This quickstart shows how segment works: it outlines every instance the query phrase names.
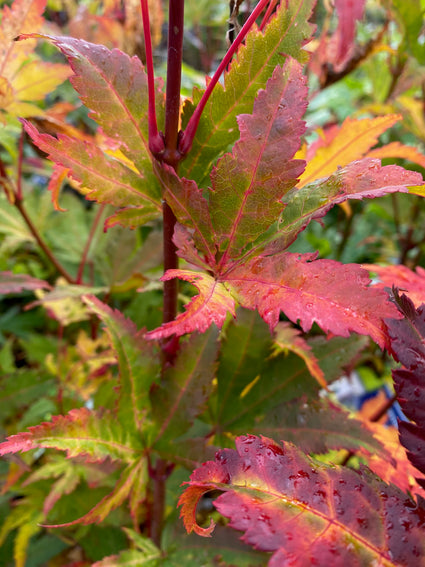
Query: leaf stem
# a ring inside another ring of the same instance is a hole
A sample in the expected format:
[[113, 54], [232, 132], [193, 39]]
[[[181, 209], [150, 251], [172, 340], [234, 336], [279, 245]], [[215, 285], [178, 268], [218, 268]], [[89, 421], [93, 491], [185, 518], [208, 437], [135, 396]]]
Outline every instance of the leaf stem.
[[161, 154], [164, 148], [164, 143], [158, 131], [155, 103], [155, 86], [153, 60], [153, 54], [149, 15], [148, 0], [141, 0], [142, 19], [144, 35], [146, 58], [146, 68], [148, 80], [148, 120], [149, 142], [149, 148], [153, 155], [157, 156]]
[[89, 252], [92, 242], [95, 233], [103, 213], [106, 205], [103, 204], [99, 207], [94, 220], [91, 227], [83, 252], [77, 274], [76, 279], [76, 284], [81, 284], [83, 276], [84, 268], [87, 261], [88, 252]]
[[190, 151], [199, 123], [201, 115], [214, 88], [218, 82], [221, 75], [225, 71], [240, 45], [255, 22], [257, 18], [269, 1], [270, 0], [260, 0], [256, 7], [248, 18], [234, 41], [229, 48], [227, 52], [210, 81], [195, 110], [188, 123], [185, 131], [181, 136], [179, 147], [180, 152], [183, 157]]

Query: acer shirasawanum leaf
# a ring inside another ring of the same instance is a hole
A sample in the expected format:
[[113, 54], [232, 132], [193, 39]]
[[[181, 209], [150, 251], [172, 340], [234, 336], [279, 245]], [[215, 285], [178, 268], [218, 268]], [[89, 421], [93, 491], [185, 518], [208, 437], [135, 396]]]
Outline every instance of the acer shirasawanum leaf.
[[[115, 509], [131, 496], [132, 491], [142, 478], [146, 487], [147, 467], [146, 459], [142, 459], [128, 465], [126, 469], [121, 473], [119, 481], [115, 485], [114, 489], [97, 504], [86, 514], [76, 520], [60, 524], [50, 524], [45, 526], [50, 528], [70, 526], [79, 524], [83, 525], [102, 522], [111, 511]], [[139, 492], [138, 497], [144, 497]]]
[[109, 157], [96, 145], [88, 141], [71, 138], [63, 134], [58, 134], [58, 138], [45, 134], [40, 134], [30, 122], [23, 121], [26, 130], [36, 146], [46, 153], [50, 159], [60, 166], [67, 169], [69, 176], [81, 185], [80, 191], [89, 199], [119, 207], [130, 206], [137, 207], [147, 220], [151, 220], [159, 216], [161, 208], [158, 195], [155, 191], [155, 186], [151, 187], [144, 176], [134, 171], [118, 160]]
[[24, 290], [51, 289], [51, 286], [46, 281], [35, 278], [25, 274], [15, 274], [9, 271], [0, 272], [0, 295], [19, 293]]
[[2, 111], [14, 117], [21, 116], [39, 116], [44, 114], [43, 109], [32, 102], [42, 100], [71, 74], [68, 67], [60, 63], [56, 64], [41, 60], [35, 53], [35, 40], [30, 41], [25, 44], [17, 44], [14, 40], [21, 33], [34, 32], [40, 29], [43, 23], [42, 15], [46, 4], [46, 0], [15, 0], [10, 8], [5, 5], [0, 13], [0, 107]]
[[346, 337], [352, 332], [368, 335], [383, 348], [387, 343], [383, 317], [400, 317], [393, 304], [389, 303], [385, 292], [368, 286], [370, 280], [366, 271], [356, 264], [345, 265], [335, 261], [323, 259], [317, 260], [314, 254], [296, 254], [284, 252], [273, 256], [254, 258], [215, 279], [210, 275], [184, 270], [169, 270], [162, 279], [178, 277], [194, 284], [201, 292], [186, 306], [186, 310], [174, 320], [147, 334], [147, 338], [163, 338], [174, 334], [179, 335], [196, 330], [202, 332], [213, 322], [221, 327], [228, 312], [234, 314], [235, 301], [243, 307], [257, 311], [272, 330], [276, 328], [281, 311], [292, 321], [300, 324], [304, 331], [309, 331], [315, 322], [326, 332]]
[[346, 410], [329, 402], [326, 398], [309, 400], [306, 395], [302, 397], [281, 403], [266, 413], [262, 419], [258, 419], [254, 427], [250, 429], [251, 433], [258, 435], [263, 434], [275, 440], [284, 439], [295, 444], [300, 449], [307, 453], [326, 453], [333, 449], [344, 449], [355, 452], [360, 450], [369, 455], [375, 455], [387, 463], [391, 461], [390, 454], [381, 442], [374, 438], [373, 434], [363, 425], [362, 421], [350, 416]]
[[177, 336], [195, 331], [204, 332], [213, 322], [221, 329], [228, 312], [235, 315], [235, 303], [234, 299], [223, 284], [217, 281], [211, 276], [205, 273], [196, 272], [174, 269], [176, 270], [168, 270], [161, 280], [166, 281], [178, 277], [191, 283], [200, 291], [199, 295], [193, 298], [187, 306], [187, 310], [179, 315], [174, 321], [164, 324], [159, 328], [147, 333], [146, 338], [155, 339], [167, 337], [176, 334]]
[[51, 422], [47, 422], [31, 427], [25, 432], [10, 436], [7, 440], [0, 444], [0, 455], [27, 451], [37, 448], [53, 448], [67, 452], [68, 457], [82, 456], [91, 461], [101, 461], [107, 458], [129, 462], [133, 461], [137, 456], [138, 452], [143, 449], [141, 440], [129, 435], [109, 411], [100, 415], [85, 408], [71, 410], [66, 416], [54, 416]]
[[290, 564], [300, 567], [309, 567], [313, 564], [322, 567], [349, 565], [353, 566], [418, 567], [425, 565], [425, 542], [423, 535], [425, 524], [425, 511], [396, 487], [388, 485], [365, 469], [358, 471], [340, 467], [320, 464], [308, 457], [290, 443], [278, 444], [264, 437], [244, 436], [236, 439], [236, 450], [226, 449], [219, 451], [214, 462], [207, 462], [193, 473], [186, 489], [180, 498], [181, 513], [186, 529], [205, 536], [210, 535], [215, 526], [212, 520], [209, 528], [198, 527], [195, 516], [196, 506], [202, 495], [211, 490], [220, 490], [224, 492], [215, 500], [214, 505], [221, 514], [230, 519], [229, 526], [244, 532], [241, 539], [256, 549], [273, 552], [268, 566], [275, 567]]
[[384, 288], [389, 288], [396, 287], [408, 296], [414, 304], [417, 309], [425, 302], [425, 270], [418, 265], [414, 271], [403, 265], [392, 265], [388, 266], [370, 265], [363, 265], [367, 269], [378, 276], [382, 283], [375, 283], [374, 285]]
[[216, 360], [218, 349], [218, 331], [216, 326], [212, 325], [204, 334], [194, 334], [185, 342], [181, 344], [175, 363], [165, 370], [162, 382], [154, 388], [152, 394], [153, 416], [157, 425], [155, 437], [160, 445], [166, 444], [168, 450], [173, 441], [186, 432], [195, 419], [202, 411], [207, 400], [211, 394], [216, 368]]
[[125, 318], [120, 311], [112, 309], [93, 296], [85, 296], [83, 300], [92, 312], [97, 315], [104, 324], [112, 346], [117, 358], [119, 373], [119, 381], [118, 400], [116, 410], [116, 417], [128, 436], [134, 436], [143, 440], [147, 444], [147, 433], [149, 429], [151, 405], [149, 395], [150, 386], [156, 381], [159, 375], [160, 365], [159, 356], [154, 352], [153, 344], [143, 339], [142, 332], [138, 332], [135, 324], [130, 320]]
[[[425, 390], [424, 386], [425, 368], [425, 303], [416, 310], [412, 301], [405, 295], [400, 296], [396, 289], [394, 295], [394, 300], [399, 310], [405, 317], [400, 320], [386, 320], [390, 340], [390, 351], [396, 360], [404, 366], [400, 369], [393, 370], [394, 385], [398, 400], [405, 415], [411, 421], [399, 423], [400, 441], [407, 451], [408, 457], [412, 463], [421, 473], [425, 473]], [[418, 483], [425, 489], [425, 482], [424, 478], [417, 478]]]
[[[214, 162], [238, 137], [239, 132], [237, 126], [236, 117], [242, 114], [252, 112], [254, 98], [259, 89], [264, 88], [276, 65], [284, 63], [285, 56], [290, 56], [303, 63], [307, 61], [307, 52], [301, 48], [311, 38], [312, 26], [308, 23], [314, 4], [314, 0], [289, 0], [279, 5], [274, 16], [262, 33], [255, 25], [247, 35], [245, 44], [240, 46], [237, 55], [231, 64], [229, 71], [224, 74], [224, 85], [217, 84], [202, 114], [191, 151], [181, 165], [181, 175], [196, 181], [200, 188], [206, 188], [209, 182], [208, 176]], [[195, 87], [192, 101], [187, 100], [183, 108], [182, 127], [185, 128], [204, 91]]]
[[298, 184], [300, 188], [318, 179], [327, 177], [336, 171], [339, 167], [343, 167], [355, 160], [361, 159], [369, 149], [376, 144], [379, 136], [401, 119], [401, 115], [388, 115], [370, 119], [357, 120], [348, 117], [340, 127], [334, 126], [325, 131], [321, 137], [308, 148], [307, 155], [307, 165]]
[[265, 246], [268, 253], [286, 249], [290, 244], [294, 242], [297, 236], [312, 220], [321, 218], [334, 206], [350, 199], [376, 198], [393, 192], [408, 192], [409, 185], [416, 185], [424, 183], [420, 173], [407, 170], [395, 165], [381, 166], [379, 160], [367, 158], [355, 161], [339, 170], [326, 179], [314, 182], [300, 188], [296, 187], [284, 197], [285, 208], [279, 219], [277, 231], [268, 235], [258, 243], [258, 249]]
[[231, 258], [240, 256], [244, 248], [262, 234], [275, 222], [283, 208], [281, 199], [296, 183], [305, 166], [305, 161], [292, 159], [299, 148], [301, 137], [305, 131], [305, 123], [302, 119], [307, 105], [307, 90], [306, 79], [298, 62], [289, 58], [283, 68], [277, 66], [267, 83], [265, 89], [260, 91], [255, 100], [252, 114], [241, 115], [237, 117], [240, 139], [234, 146], [232, 152], [224, 155], [212, 170], [212, 189], [209, 194], [209, 208], [212, 220], [216, 245], [221, 254], [220, 265], [225, 266]]
[[[105, 134], [114, 141], [139, 174], [137, 181], [131, 179], [137, 174], [129, 168], [125, 168], [121, 163], [114, 165], [118, 170], [118, 179], [132, 187], [126, 195], [122, 206], [129, 205], [131, 197], [135, 198], [139, 192], [139, 199], [144, 196], [158, 209], [160, 202], [160, 188], [156, 177], [153, 172], [150, 153], [148, 147], [148, 95], [147, 76], [138, 57], [130, 57], [116, 49], [111, 51], [103, 46], [91, 44], [85, 41], [68, 37], [56, 37], [41, 35], [34, 35], [48, 40], [58, 47], [67, 58], [74, 73], [71, 82], [80, 95], [82, 101], [91, 111], [91, 116], [102, 128]], [[88, 189], [96, 192], [92, 196], [100, 201], [111, 202], [111, 196], [114, 192], [111, 187], [108, 196], [104, 198], [98, 179], [100, 173], [107, 173], [107, 167], [113, 167], [110, 161], [100, 157], [100, 149], [90, 148], [80, 156], [78, 152], [81, 142], [64, 138], [58, 141], [34, 134], [34, 142], [49, 143], [47, 152], [51, 154], [53, 160], [60, 164], [66, 153], [71, 154], [66, 165], [74, 174], [78, 180], [83, 169], [86, 175], [85, 183]], [[102, 161], [103, 165], [91, 183], [87, 160], [91, 156]], [[160, 120], [163, 114], [164, 95], [161, 91], [161, 83], [157, 82], [156, 87], [157, 113]], [[118, 200], [119, 189], [115, 189], [115, 195]], [[59, 151], [64, 144], [66, 147], [64, 152]]]
[[[267, 326], [255, 311], [239, 309], [236, 318], [227, 325], [222, 343], [217, 374], [217, 390], [210, 403], [210, 411], [213, 430], [221, 443], [228, 443], [228, 436], [259, 431], [264, 427], [278, 424], [276, 417], [281, 406], [304, 395], [308, 401], [317, 396], [320, 388], [318, 383], [311, 375], [303, 359], [291, 352], [287, 354], [274, 354], [273, 338]], [[347, 339], [337, 337], [327, 340], [323, 337], [310, 338], [308, 345], [320, 368], [329, 383], [340, 377], [344, 370], [344, 365], [351, 363], [365, 346], [367, 339], [357, 335], [353, 335]]]

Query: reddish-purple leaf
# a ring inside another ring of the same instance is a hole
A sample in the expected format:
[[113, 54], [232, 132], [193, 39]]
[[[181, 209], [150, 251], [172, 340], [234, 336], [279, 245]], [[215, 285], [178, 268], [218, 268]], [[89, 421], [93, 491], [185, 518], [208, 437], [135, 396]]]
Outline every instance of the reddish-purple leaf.
[[48, 282], [30, 276], [25, 274], [15, 274], [9, 271], [0, 272], [0, 295], [13, 294], [19, 293], [24, 290], [52, 289]]
[[390, 288], [395, 287], [406, 294], [413, 302], [416, 308], [420, 307], [422, 303], [425, 303], [425, 270], [418, 265], [414, 272], [406, 266], [402, 265], [381, 266], [375, 265], [364, 265], [364, 267], [372, 272], [377, 274], [382, 283], [374, 284], [382, 288], [386, 287]]
[[186, 307], [186, 311], [178, 316], [174, 321], [165, 324], [157, 329], [146, 334], [147, 338], [155, 339], [167, 337], [174, 334], [179, 335], [195, 331], [204, 332], [214, 322], [220, 329], [223, 324], [228, 312], [235, 316], [235, 303], [233, 298], [226, 289], [224, 285], [216, 280], [211, 276], [207, 274], [175, 269], [177, 270], [168, 270], [161, 280], [166, 281], [177, 277], [184, 280], [191, 282], [200, 292], [198, 296], [194, 297]]
[[229, 527], [245, 532], [240, 539], [257, 549], [272, 552], [269, 567], [288, 565], [304, 567], [382, 566], [420, 567], [425, 565], [425, 511], [396, 487], [388, 485], [367, 470], [355, 471], [351, 469], [320, 464], [305, 455], [290, 443], [278, 444], [266, 438], [247, 436], [236, 439], [236, 450], [226, 449], [219, 451], [214, 462], [207, 462], [191, 475], [189, 486], [180, 498], [181, 512], [187, 531], [194, 531], [201, 535], [210, 535], [215, 526], [212, 521], [209, 528], [201, 528], [196, 524], [195, 510], [201, 496], [212, 489], [225, 492], [213, 502], [220, 513], [230, 519]]
[[[393, 370], [394, 385], [401, 408], [410, 422], [400, 422], [399, 427], [401, 444], [407, 449], [408, 458], [420, 472], [425, 473], [425, 303], [416, 310], [412, 301], [405, 295], [399, 296], [398, 292], [395, 292], [395, 301], [400, 311], [406, 317], [401, 320], [387, 320], [387, 324], [390, 340], [390, 350], [396, 360], [402, 363], [405, 368]], [[425, 479], [418, 478], [418, 483], [425, 488]]]
[[338, 27], [331, 41], [330, 51], [334, 57], [331, 62], [334, 64], [335, 70], [340, 69], [346, 62], [349, 57], [354, 46], [354, 41], [356, 30], [356, 25], [357, 21], [362, 19], [364, 13], [366, 0], [335, 0], [335, 6], [338, 16]]
[[321, 259], [315, 261], [315, 256], [309, 254], [301, 255], [286, 252], [274, 256], [263, 258], [255, 258], [227, 273], [225, 277], [226, 285], [230, 287], [241, 305], [250, 309], [257, 309], [272, 330], [277, 324], [281, 310], [292, 322], [299, 322], [304, 331], [308, 331], [315, 321], [324, 331], [341, 336], [349, 336], [350, 331], [368, 335], [383, 348], [387, 342], [383, 318], [398, 316], [396, 309], [387, 299], [385, 292], [368, 287], [370, 281], [367, 272], [354, 263], [345, 265], [332, 260]]
[[255, 101], [252, 115], [243, 114], [238, 117], [240, 136], [232, 151], [221, 158], [211, 174], [212, 190], [209, 196], [211, 216], [214, 228], [216, 244], [222, 252], [220, 264], [225, 265], [228, 258], [239, 257], [243, 248], [262, 234], [275, 222], [283, 208], [281, 199], [296, 183], [305, 166], [305, 161], [292, 159], [300, 146], [301, 137], [305, 131], [305, 122], [301, 119], [307, 107], [307, 84], [301, 66], [296, 60], [289, 59], [283, 67], [277, 66], [267, 84], [265, 90], [260, 91]]
[[309, 331], [315, 322], [326, 332], [345, 337], [352, 332], [370, 336], [382, 348], [387, 345], [386, 329], [383, 319], [389, 317], [401, 317], [394, 305], [388, 301], [386, 292], [369, 286], [370, 281], [367, 271], [356, 264], [345, 265], [335, 261], [323, 259], [317, 260], [315, 255], [284, 252], [273, 256], [253, 258], [244, 265], [240, 265], [215, 279], [210, 275], [182, 270], [169, 270], [162, 279], [181, 278], [194, 284], [201, 291], [189, 304], [185, 313], [179, 315], [177, 319], [147, 334], [148, 338], [162, 338], [175, 334], [180, 335], [196, 330], [202, 332], [213, 322], [221, 328], [228, 311], [234, 315], [235, 300], [243, 307], [257, 310], [272, 330], [276, 327], [281, 311], [292, 321], [300, 324], [304, 331]]

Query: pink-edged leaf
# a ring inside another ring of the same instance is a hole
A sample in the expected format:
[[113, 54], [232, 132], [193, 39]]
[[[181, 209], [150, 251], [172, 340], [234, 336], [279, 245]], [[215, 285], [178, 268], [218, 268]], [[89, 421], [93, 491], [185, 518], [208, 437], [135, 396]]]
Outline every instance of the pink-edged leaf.
[[395, 287], [406, 294], [412, 301], [417, 309], [425, 302], [425, 270], [419, 266], [414, 271], [403, 265], [388, 266], [370, 265], [364, 265], [363, 267], [376, 274], [382, 282], [374, 285], [382, 288], [386, 287], [390, 288]]
[[23, 121], [26, 131], [38, 147], [45, 152], [52, 161], [69, 171], [69, 175], [81, 185], [81, 191], [89, 199], [118, 206], [137, 206], [149, 211], [151, 219], [159, 216], [161, 211], [160, 196], [155, 187], [150, 185], [150, 180], [135, 172], [119, 161], [108, 157], [97, 145], [88, 141], [71, 138], [63, 134], [58, 134], [58, 138], [45, 134], [40, 134], [30, 122]]
[[0, 272], [0, 295], [21, 293], [21, 291], [26, 290], [48, 289], [48, 290], [52, 289], [49, 283], [43, 280], [37, 279], [25, 274], [15, 274], [9, 271]]
[[225, 277], [226, 285], [230, 287], [241, 305], [250, 309], [257, 309], [272, 330], [277, 326], [281, 310], [293, 322], [299, 322], [304, 331], [309, 331], [315, 321], [325, 331], [341, 336], [349, 336], [350, 331], [368, 335], [383, 348], [387, 344], [387, 340], [383, 318], [388, 317], [399, 317], [398, 313], [393, 304], [389, 303], [385, 292], [368, 287], [370, 280], [366, 271], [356, 264], [344, 264], [331, 260], [322, 259], [316, 260], [314, 255], [308, 254], [300, 255], [287, 252], [264, 258], [255, 258], [227, 273]]
[[188, 263], [208, 271], [210, 270], [210, 265], [203, 257], [202, 259], [196, 247], [192, 235], [191, 230], [176, 222], [173, 238], [173, 242], [177, 249], [177, 255], [187, 261]]
[[289, 323], [281, 322], [277, 324], [275, 331], [275, 335], [273, 343], [273, 355], [275, 356], [281, 353], [290, 351], [295, 353], [303, 359], [308, 369], [311, 374], [323, 388], [327, 389], [327, 383], [325, 379], [324, 374], [318, 363], [317, 359], [313, 353], [311, 347], [301, 335], [301, 332]]
[[276, 220], [283, 207], [281, 199], [296, 183], [305, 166], [305, 161], [292, 159], [299, 148], [301, 137], [305, 131], [305, 123], [302, 119], [307, 103], [307, 92], [306, 79], [303, 75], [301, 65], [290, 58], [283, 67], [277, 66], [264, 89], [260, 91], [255, 101], [252, 115], [238, 115], [240, 138], [231, 152], [221, 158], [212, 173], [212, 190], [209, 195], [210, 209], [217, 245], [222, 254], [220, 265], [225, 265], [228, 259], [240, 256], [242, 249], [267, 230]]
[[[82, 101], [91, 111], [91, 116], [102, 128], [106, 135], [117, 142], [122, 152], [147, 179], [147, 184], [152, 183], [152, 191], [158, 187], [152, 168], [148, 140], [148, 94], [147, 77], [139, 57], [131, 57], [117, 49], [111, 51], [101, 45], [96, 45], [83, 40], [62, 36], [56, 37], [38, 34], [30, 37], [40, 37], [48, 40], [61, 50], [68, 60], [75, 75], [71, 79], [73, 86], [80, 95]], [[158, 119], [161, 120], [163, 112], [164, 96], [161, 90], [162, 84], [159, 80], [156, 85], [156, 95]]]
[[69, 169], [56, 164], [53, 165], [53, 171], [48, 184], [48, 189], [51, 193], [53, 206], [58, 211], [64, 212], [67, 210], [62, 208], [59, 204], [59, 197], [62, 186], [65, 181], [68, 177]]
[[193, 284], [199, 290], [199, 295], [195, 296], [186, 307], [186, 311], [178, 316], [175, 320], [147, 333], [146, 337], [152, 339], [164, 338], [174, 334], [179, 335], [195, 331], [204, 332], [214, 322], [220, 329], [223, 324], [228, 312], [235, 316], [235, 304], [234, 300], [222, 283], [218, 282], [211, 275], [185, 270], [171, 269], [160, 280], [165, 281], [176, 278], [180, 278]]
[[[311, 38], [313, 28], [309, 21], [316, 0], [286, 0], [278, 5], [275, 13], [263, 31], [254, 25], [247, 35], [244, 43], [240, 47], [228, 70], [224, 73], [223, 82], [216, 85], [201, 116], [192, 148], [187, 157], [181, 164], [181, 172], [183, 176], [196, 180], [200, 187], [207, 188], [209, 181], [209, 173], [215, 161], [238, 139], [237, 116], [252, 112], [254, 98], [260, 89], [264, 88], [277, 65], [282, 65], [288, 55], [304, 64], [309, 56], [303, 47]], [[192, 99], [186, 99], [182, 115], [182, 127], [185, 129], [205, 90], [194, 88]]]
[[112, 492], [107, 495], [86, 514], [75, 520], [61, 524], [44, 524], [44, 527], [52, 528], [72, 526], [80, 524], [85, 525], [102, 522], [109, 514], [113, 510], [122, 504], [129, 496], [134, 487], [138, 482], [138, 477], [147, 477], [146, 468], [147, 468], [146, 461], [143, 459], [131, 464], [123, 471], [119, 479]]
[[142, 449], [141, 440], [135, 436], [130, 436], [112, 414], [105, 412], [102, 416], [85, 408], [71, 410], [67, 415], [54, 416], [51, 422], [46, 422], [30, 428], [25, 432], [10, 436], [7, 440], [0, 444], [0, 455], [27, 451], [37, 448], [53, 448], [59, 450], [66, 451], [68, 457], [83, 456], [92, 461], [101, 461], [107, 458], [129, 462], [135, 459], [138, 453]]
[[124, 316], [120, 311], [112, 309], [93, 296], [86, 296], [82, 298], [92, 313], [96, 314], [105, 325], [105, 329], [108, 335], [117, 358], [119, 371], [119, 384], [117, 412], [116, 417], [126, 433], [144, 439], [147, 433], [151, 406], [149, 394], [150, 387], [159, 373], [160, 363], [158, 357], [154, 352], [152, 344], [144, 339], [142, 331], [138, 332], [135, 324]]
[[266, 250], [270, 253], [286, 249], [295, 240], [297, 236], [312, 220], [321, 218], [334, 206], [350, 199], [376, 198], [393, 192], [408, 192], [409, 185], [416, 185], [424, 183], [422, 177], [419, 173], [407, 170], [395, 165], [381, 166], [379, 160], [371, 159], [363, 159], [354, 162], [341, 169], [327, 179], [298, 188], [294, 189], [287, 194], [284, 199], [286, 206], [279, 220], [277, 232], [266, 239], [258, 246], [267, 246]]
[[[425, 390], [424, 386], [425, 368], [425, 303], [416, 310], [412, 301], [405, 295], [400, 296], [396, 290], [394, 296], [397, 307], [404, 316], [403, 320], [386, 320], [390, 340], [390, 351], [396, 360], [400, 362], [404, 368], [393, 370], [394, 385], [398, 400], [403, 411], [410, 422], [400, 422], [399, 427], [401, 444], [406, 448], [408, 457], [412, 463], [421, 473], [425, 473]], [[418, 483], [425, 489], [425, 482], [424, 478], [417, 478]]]
[[290, 443], [278, 444], [264, 437], [245, 436], [236, 439], [236, 450], [226, 449], [219, 451], [214, 462], [208, 462], [193, 472], [188, 486], [180, 499], [181, 513], [187, 532], [194, 531], [201, 535], [210, 535], [214, 527], [213, 521], [208, 529], [197, 526], [195, 515], [196, 505], [202, 495], [211, 490], [220, 490], [224, 492], [215, 500], [214, 505], [221, 514], [230, 519], [229, 526], [244, 532], [241, 539], [256, 549], [272, 552], [269, 567], [278, 567], [291, 564], [300, 567], [358, 566], [365, 567], [373, 565], [416, 567], [425, 566], [425, 541], [423, 537], [425, 522], [425, 511], [399, 489], [388, 485], [364, 469], [359, 472], [346, 468], [321, 464], [308, 457]]
[[172, 209], [178, 221], [191, 230], [193, 239], [199, 251], [204, 254], [209, 265], [212, 266], [215, 264], [215, 252], [216, 250], [213, 238], [213, 228], [211, 222], [208, 203], [203, 196], [201, 191], [194, 181], [179, 178], [171, 167], [164, 164], [162, 167], [156, 166], [155, 169], [162, 184], [164, 197]]

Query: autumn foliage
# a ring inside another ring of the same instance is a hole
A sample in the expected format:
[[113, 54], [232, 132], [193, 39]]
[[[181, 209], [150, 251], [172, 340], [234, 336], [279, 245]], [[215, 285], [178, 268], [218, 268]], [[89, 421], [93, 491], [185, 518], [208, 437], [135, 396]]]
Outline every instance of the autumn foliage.
[[[409, 15], [400, 0], [377, 2], [336, 0], [334, 8], [314, 0], [258, 1], [247, 14], [241, 1], [231, 2], [229, 41], [216, 71], [186, 97], [180, 97], [185, 7], [199, 32], [202, 19], [190, 2], [170, 1], [166, 88], [154, 64], [153, 49], [160, 50], [164, 11], [160, 1], [107, 1], [93, 10], [70, 1], [67, 11], [58, 11], [44, 0], [17, 0], [2, 9], [0, 24], [1, 184], [4, 191], [0, 248], [0, 295], [17, 297], [21, 319], [6, 332], [0, 355], [0, 404], [5, 416], [0, 454], [11, 460], [0, 472], [4, 480], [0, 541], [17, 567], [24, 567], [38, 541], [54, 564], [112, 566], [124, 565], [425, 566], [425, 402], [422, 382], [425, 370], [425, 271], [420, 265], [423, 237], [415, 232], [425, 192], [423, 142], [423, 85], [411, 77], [423, 71], [423, 3], [412, 0]], [[393, 203], [394, 216], [384, 217], [400, 238], [400, 264], [384, 264], [378, 254], [342, 261], [357, 213], [371, 200]], [[387, 94], [352, 112], [313, 122], [320, 95], [365, 73], [383, 55], [388, 58]], [[394, 394], [370, 414], [350, 412], [331, 391], [344, 374], [371, 367], [381, 376], [392, 371]], [[334, 214], [345, 226], [329, 255], [308, 248], [318, 226]], [[379, 422], [396, 400], [403, 414], [398, 431]], [[415, 204], [407, 231], [402, 232], [398, 199]], [[38, 336], [24, 325], [24, 316], [37, 311]], [[375, 22], [365, 42], [358, 31], [367, 16]], [[246, 546], [226, 534], [235, 529]], [[394, 369], [388, 354], [403, 367]]]

